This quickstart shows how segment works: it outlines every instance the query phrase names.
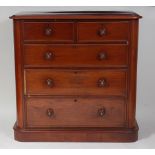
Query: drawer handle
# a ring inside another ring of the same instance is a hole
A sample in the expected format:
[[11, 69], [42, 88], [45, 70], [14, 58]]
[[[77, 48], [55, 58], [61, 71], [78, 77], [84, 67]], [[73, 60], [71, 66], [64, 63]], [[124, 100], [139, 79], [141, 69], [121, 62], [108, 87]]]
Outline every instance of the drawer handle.
[[50, 28], [46, 28], [45, 31], [45, 35], [50, 36], [52, 33], [52, 29]]
[[108, 57], [107, 56], [106, 52], [100, 52], [98, 55], [98, 59], [100, 60], [104, 60]]
[[105, 115], [106, 111], [104, 107], [99, 109], [98, 110], [98, 114], [101, 118], [102, 117]]
[[45, 59], [47, 60], [51, 60], [54, 56], [55, 55], [51, 52], [46, 52], [45, 55]]
[[54, 110], [50, 108], [49, 109], [48, 108], [46, 112], [48, 117], [52, 117], [54, 114]]
[[54, 83], [52, 79], [48, 79], [47, 78], [46, 83], [48, 87], [53, 87], [54, 85]]
[[106, 34], [106, 30], [107, 29], [103, 28], [99, 30], [98, 31], [98, 35], [102, 37], [103, 36]]
[[105, 78], [101, 78], [103, 79], [99, 79], [98, 82], [98, 87], [105, 87], [107, 83]]

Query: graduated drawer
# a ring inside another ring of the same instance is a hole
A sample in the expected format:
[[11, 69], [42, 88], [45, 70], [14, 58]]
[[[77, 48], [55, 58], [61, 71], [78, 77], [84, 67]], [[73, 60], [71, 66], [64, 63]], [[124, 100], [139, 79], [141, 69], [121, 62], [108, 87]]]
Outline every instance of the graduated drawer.
[[32, 98], [26, 99], [26, 126], [31, 128], [36, 127], [48, 128], [53, 127], [124, 127], [126, 123], [126, 105], [124, 99], [112, 99], [90, 98], [62, 98], [58, 97], [60, 98]]
[[26, 41], [45, 41], [62, 42], [73, 42], [74, 38], [74, 33], [73, 35], [74, 29], [74, 27], [72, 22], [24, 22], [23, 27], [23, 39]]
[[77, 95], [75, 96], [82, 95], [118, 95], [122, 96], [126, 95], [126, 71], [124, 70], [71, 70], [43, 69], [26, 69], [25, 72], [25, 94], [28, 95]]
[[24, 53], [24, 65], [27, 67], [126, 67], [128, 64], [128, 46], [126, 45], [115, 44], [95, 45], [63, 45], [61, 44], [57, 45], [31, 44], [26, 44], [23, 49]]
[[127, 21], [108, 21], [102, 22], [102, 21], [100, 22], [84, 22], [78, 23], [78, 41], [81, 42], [94, 42], [111, 41], [125, 41], [129, 40], [129, 22]]

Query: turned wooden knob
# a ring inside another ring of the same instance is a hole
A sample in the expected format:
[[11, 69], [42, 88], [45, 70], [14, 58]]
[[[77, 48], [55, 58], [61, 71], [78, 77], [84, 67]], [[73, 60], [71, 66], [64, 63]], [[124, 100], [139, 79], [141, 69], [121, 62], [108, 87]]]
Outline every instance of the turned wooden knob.
[[54, 83], [52, 79], [48, 79], [47, 78], [46, 83], [48, 87], [53, 87], [54, 85]]
[[104, 60], [108, 57], [107, 56], [106, 52], [100, 52], [98, 55], [98, 59], [100, 60]]
[[45, 31], [45, 35], [50, 36], [52, 33], [52, 29], [50, 28], [46, 28]]
[[54, 114], [54, 110], [50, 108], [48, 109], [47, 109], [46, 113], [48, 117], [52, 117]]
[[100, 79], [98, 81], [98, 87], [105, 87], [107, 82], [106, 83], [106, 79], [104, 78]]
[[46, 60], [50, 60], [53, 59], [54, 55], [52, 52], [46, 52], [45, 54], [45, 58]]
[[106, 34], [106, 29], [104, 28], [98, 30], [98, 35], [102, 37], [103, 36]]
[[98, 110], [98, 114], [101, 118], [102, 117], [104, 116], [106, 111], [104, 107], [99, 109]]

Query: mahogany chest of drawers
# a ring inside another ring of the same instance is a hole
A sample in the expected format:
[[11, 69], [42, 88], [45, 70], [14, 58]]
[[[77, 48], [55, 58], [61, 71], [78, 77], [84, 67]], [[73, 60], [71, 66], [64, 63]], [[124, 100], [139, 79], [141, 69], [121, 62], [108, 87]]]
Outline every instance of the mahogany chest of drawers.
[[11, 17], [14, 21], [15, 60], [16, 78], [17, 110], [17, 121], [14, 127], [15, 135], [15, 139], [21, 141], [86, 141], [129, 142], [136, 141], [138, 136], [138, 126], [135, 119], [136, 101], [136, 76], [137, 56], [138, 34], [138, 22], [141, 17], [138, 14], [130, 12], [105, 12], [60, 12], [34, 13], [18, 14]]

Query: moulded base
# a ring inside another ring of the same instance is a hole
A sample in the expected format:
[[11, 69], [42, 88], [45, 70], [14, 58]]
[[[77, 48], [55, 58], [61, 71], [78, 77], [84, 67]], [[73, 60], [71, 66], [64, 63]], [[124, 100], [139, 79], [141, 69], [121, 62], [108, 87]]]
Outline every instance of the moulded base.
[[138, 125], [131, 129], [122, 128], [99, 128], [101, 129], [96, 128], [92, 129], [93, 128], [80, 128], [60, 129], [52, 129], [47, 130], [39, 129], [23, 129], [19, 128], [15, 123], [14, 130], [15, 140], [23, 142], [133, 142], [137, 140], [138, 138]]

